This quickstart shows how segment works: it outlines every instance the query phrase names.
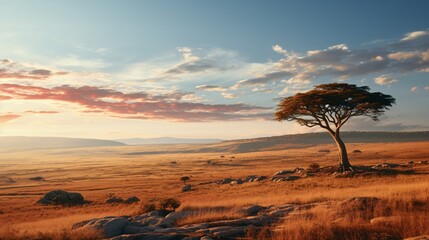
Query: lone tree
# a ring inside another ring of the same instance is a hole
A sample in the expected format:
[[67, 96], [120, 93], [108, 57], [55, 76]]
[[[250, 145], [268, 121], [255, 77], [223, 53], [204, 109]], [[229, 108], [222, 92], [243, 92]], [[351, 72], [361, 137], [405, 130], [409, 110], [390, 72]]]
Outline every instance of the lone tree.
[[370, 88], [366, 86], [359, 87], [353, 84], [339, 83], [317, 85], [313, 90], [308, 91], [304, 93], [298, 93], [295, 95], [284, 99], [278, 104], [278, 108], [275, 114], [276, 121], [297, 121], [300, 125], [310, 127], [318, 126], [328, 131], [335, 141], [340, 152], [340, 167], [342, 171], [351, 171], [353, 170], [349, 161], [345, 145], [340, 136], [340, 129], [351, 117], [360, 116], [370, 117], [373, 121], [378, 121], [380, 116], [394, 104], [396, 100], [392, 96], [377, 92], [369, 92]]

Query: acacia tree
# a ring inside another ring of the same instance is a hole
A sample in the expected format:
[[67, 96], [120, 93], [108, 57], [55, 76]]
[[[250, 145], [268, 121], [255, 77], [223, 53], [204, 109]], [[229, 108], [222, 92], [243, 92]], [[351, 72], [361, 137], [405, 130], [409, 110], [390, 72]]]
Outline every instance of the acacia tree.
[[279, 103], [275, 116], [276, 121], [297, 121], [300, 125], [312, 128], [316, 126], [323, 128], [332, 136], [336, 143], [340, 153], [340, 166], [342, 171], [348, 171], [353, 170], [349, 161], [345, 145], [340, 136], [340, 129], [351, 117], [362, 116], [370, 117], [373, 121], [378, 121], [380, 116], [394, 104], [396, 99], [391, 96], [378, 92], [369, 92], [370, 88], [366, 86], [359, 87], [353, 84], [339, 83], [330, 83], [316, 86], [313, 90], [308, 91], [304, 93], [298, 93], [293, 96], [285, 98]]

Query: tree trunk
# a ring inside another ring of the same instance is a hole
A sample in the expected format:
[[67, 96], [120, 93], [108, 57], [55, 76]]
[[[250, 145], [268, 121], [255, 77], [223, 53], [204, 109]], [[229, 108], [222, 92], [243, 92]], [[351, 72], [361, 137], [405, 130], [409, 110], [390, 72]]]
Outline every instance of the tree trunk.
[[340, 166], [342, 171], [348, 171], [352, 170], [350, 162], [349, 163], [346, 147], [340, 136], [339, 131], [337, 131], [333, 136], [333, 137], [337, 144], [338, 149], [340, 153], [339, 155], [340, 159]]

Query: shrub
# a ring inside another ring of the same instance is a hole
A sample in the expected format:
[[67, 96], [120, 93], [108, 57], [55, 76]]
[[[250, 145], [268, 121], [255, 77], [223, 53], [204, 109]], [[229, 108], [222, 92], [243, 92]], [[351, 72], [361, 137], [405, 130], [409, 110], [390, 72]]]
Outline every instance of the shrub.
[[180, 208], [181, 203], [180, 201], [174, 198], [164, 198], [166, 199], [161, 199], [158, 204], [158, 205], [161, 211], [162, 210], [175, 211], [179, 206]]
[[144, 204], [141, 207], [141, 213], [145, 213], [153, 211], [157, 210], [156, 209], [156, 205], [154, 203], [150, 203], [148, 202]]

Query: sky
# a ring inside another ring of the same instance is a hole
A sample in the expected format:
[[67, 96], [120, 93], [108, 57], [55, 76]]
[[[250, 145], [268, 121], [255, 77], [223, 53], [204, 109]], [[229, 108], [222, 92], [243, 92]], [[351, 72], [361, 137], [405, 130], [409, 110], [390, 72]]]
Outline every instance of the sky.
[[54, 136], [111, 139], [165, 137], [234, 139], [320, 131], [320, 129], [302, 127], [296, 123], [272, 121], [279, 100], [309, 90], [320, 83], [343, 82], [363, 86], [394, 96], [398, 102], [377, 122], [363, 118], [354, 119], [344, 126], [345, 130], [362, 131], [412, 131], [429, 130], [429, 13], [429, 2], [412, 0], [406, 1], [326, 1], [184, 0], [178, 1], [156, 0], [151, 1], [75, 0], [15, 1], [0, 0], [2, 11], [0, 18], [0, 124], [0, 136]]

